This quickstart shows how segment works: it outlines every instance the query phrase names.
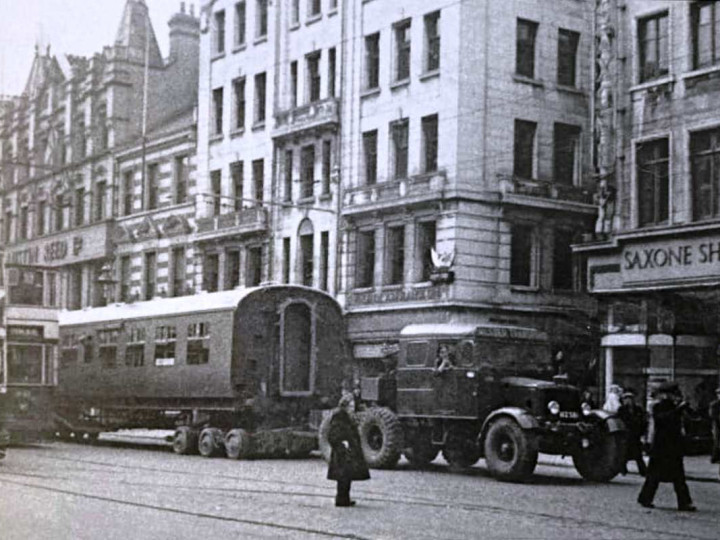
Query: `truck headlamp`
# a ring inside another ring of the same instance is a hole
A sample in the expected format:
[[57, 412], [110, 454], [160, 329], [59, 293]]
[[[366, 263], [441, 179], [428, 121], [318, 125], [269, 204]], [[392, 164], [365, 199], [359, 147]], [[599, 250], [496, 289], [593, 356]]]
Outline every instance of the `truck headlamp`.
[[556, 415], [559, 414], [560, 410], [560, 404], [556, 401], [550, 401], [547, 405], [547, 407], [549, 411], [552, 415]]
[[581, 405], [581, 410], [583, 415], [585, 416], [589, 416], [592, 412], [592, 408], [590, 404], [584, 401]]

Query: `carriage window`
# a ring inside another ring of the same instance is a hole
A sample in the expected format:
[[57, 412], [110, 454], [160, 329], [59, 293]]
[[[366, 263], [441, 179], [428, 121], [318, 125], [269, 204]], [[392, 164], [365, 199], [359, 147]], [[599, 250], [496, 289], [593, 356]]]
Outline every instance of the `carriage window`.
[[408, 344], [406, 351], [406, 356], [405, 361], [407, 365], [414, 366], [424, 366], [426, 362], [427, 350], [427, 342], [412, 342]]
[[210, 332], [209, 323], [193, 323], [188, 325], [187, 334], [187, 365], [193, 365], [208, 364], [209, 360], [209, 344]]
[[176, 330], [174, 326], [160, 326], [155, 328], [155, 354], [154, 358], [156, 366], [171, 366], [175, 364], [175, 356]]
[[79, 344], [77, 335], [73, 334], [66, 334], [62, 336], [61, 347], [62, 350], [61, 355], [62, 367], [66, 367], [75, 364], [78, 359], [78, 348]]
[[117, 361], [117, 346], [119, 334], [119, 329], [98, 330], [98, 337], [99, 355], [102, 368], [115, 368]]
[[145, 329], [140, 327], [132, 327], [129, 331], [126, 346], [126, 366], [133, 367], [140, 367], [144, 365]]
[[313, 345], [312, 322], [312, 312], [310, 307], [303, 303], [295, 303], [287, 306], [283, 314], [283, 343], [281, 344], [283, 353], [281, 364], [281, 392], [291, 393], [312, 392], [312, 349]]
[[19, 384], [42, 384], [42, 379], [43, 346], [39, 345], [19, 345], [9, 344], [7, 356], [7, 382]]

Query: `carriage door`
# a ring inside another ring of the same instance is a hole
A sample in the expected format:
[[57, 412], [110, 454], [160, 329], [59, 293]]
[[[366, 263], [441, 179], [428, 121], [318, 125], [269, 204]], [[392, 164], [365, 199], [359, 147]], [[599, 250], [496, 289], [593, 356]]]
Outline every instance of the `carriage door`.
[[477, 418], [478, 412], [479, 377], [478, 371], [474, 365], [473, 351], [474, 347], [472, 340], [464, 340], [460, 342], [448, 343], [438, 341], [438, 349], [442, 344], [449, 348], [453, 367], [448, 370], [434, 376], [433, 385], [436, 407], [436, 414], [444, 416]]

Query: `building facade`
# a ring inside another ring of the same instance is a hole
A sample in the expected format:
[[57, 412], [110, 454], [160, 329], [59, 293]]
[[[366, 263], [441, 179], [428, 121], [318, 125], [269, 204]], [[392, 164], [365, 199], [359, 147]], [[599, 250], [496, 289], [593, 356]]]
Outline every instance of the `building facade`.
[[720, 114], [718, 110], [720, 65], [720, 2], [623, 1], [624, 10], [613, 0], [598, 2], [598, 89], [595, 112], [598, 142], [598, 161], [605, 193], [596, 232], [575, 250], [588, 261], [588, 288], [598, 299], [600, 307], [603, 385], [631, 386], [649, 395], [657, 380], [676, 379], [692, 403], [704, 411], [718, 383], [718, 301], [720, 152]]

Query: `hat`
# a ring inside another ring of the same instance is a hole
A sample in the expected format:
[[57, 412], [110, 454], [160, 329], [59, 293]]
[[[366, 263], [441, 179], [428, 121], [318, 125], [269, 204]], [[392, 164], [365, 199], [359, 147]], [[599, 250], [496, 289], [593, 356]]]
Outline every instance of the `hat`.
[[674, 393], [679, 392], [679, 387], [677, 382], [673, 381], [663, 381], [658, 387], [658, 392], [670, 393]]
[[349, 393], [343, 395], [339, 401], [338, 406], [342, 408], [343, 407], [351, 406], [354, 400], [353, 395]]
[[621, 398], [625, 399], [626, 398], [633, 398], [635, 397], [635, 393], [631, 390], [627, 390], [622, 394]]

